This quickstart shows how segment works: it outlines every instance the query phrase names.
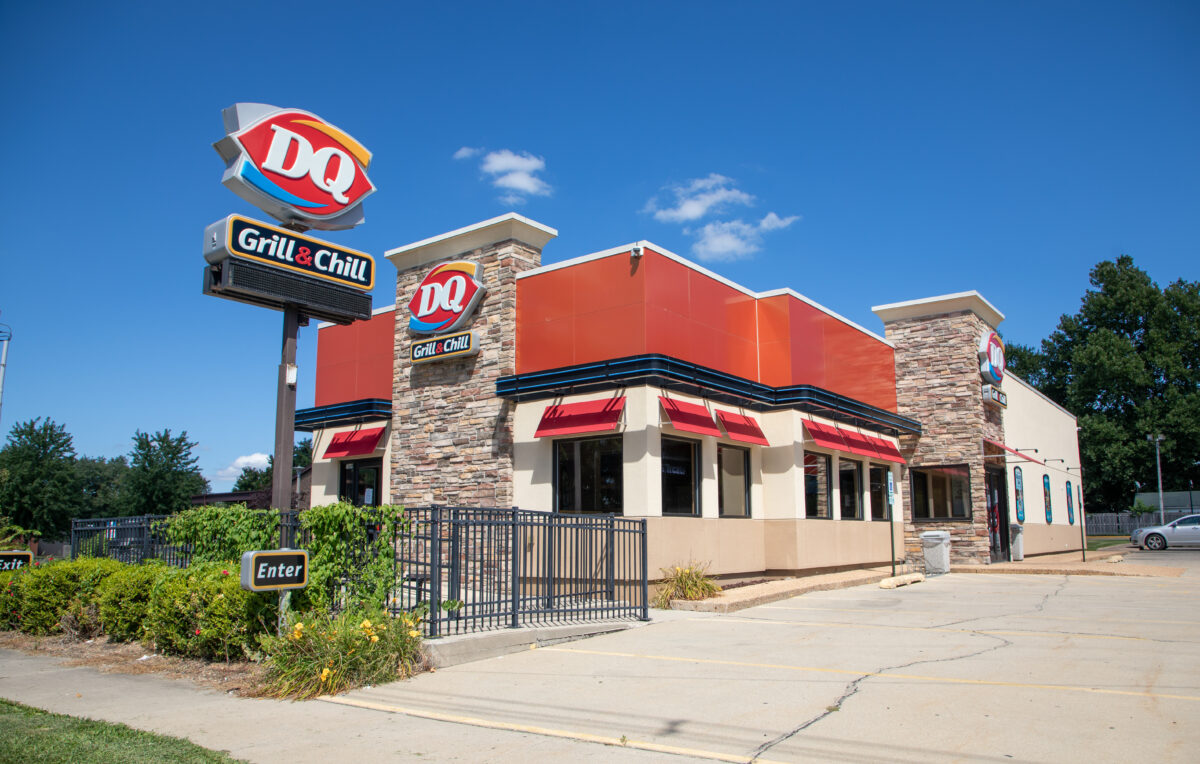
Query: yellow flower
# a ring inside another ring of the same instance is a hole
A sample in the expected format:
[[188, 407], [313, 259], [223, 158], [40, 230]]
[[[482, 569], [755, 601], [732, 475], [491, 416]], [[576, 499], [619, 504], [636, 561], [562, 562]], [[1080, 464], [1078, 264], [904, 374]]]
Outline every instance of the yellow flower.
[[382, 632], [386, 631], [386, 626], [382, 625], [378, 626], [378, 631]]
[[320, 678], [321, 682], [323, 683], [327, 681], [332, 672], [329, 668], [324, 668], [321, 673]]
[[295, 629], [299, 631], [299, 630], [303, 630], [305, 627], [303, 622], [299, 622], [295, 625]]
[[416, 637], [420, 634], [415, 630], [411, 630], [407, 633], [409, 637]]
[[374, 643], [379, 641], [379, 637], [374, 635], [373, 634], [370, 638], [370, 642]]
[[371, 622], [368, 620], [364, 619], [364, 620], [361, 625], [361, 628], [366, 629], [371, 627]]

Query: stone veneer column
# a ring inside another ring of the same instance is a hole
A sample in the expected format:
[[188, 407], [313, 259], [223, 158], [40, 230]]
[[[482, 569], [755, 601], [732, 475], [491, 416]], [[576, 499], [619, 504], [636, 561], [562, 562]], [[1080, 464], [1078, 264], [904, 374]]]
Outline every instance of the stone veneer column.
[[[392, 503], [414, 506], [437, 504], [484, 507], [511, 507], [513, 495], [512, 411], [509, 402], [495, 396], [496, 379], [516, 372], [516, 274], [540, 266], [542, 246], [558, 232], [512, 213], [501, 217], [386, 253], [397, 269], [396, 315], [391, 466]], [[412, 364], [408, 356], [412, 342], [426, 337], [408, 331], [408, 306], [417, 286], [436, 264], [456, 260], [471, 260], [482, 266], [482, 282], [488, 290], [469, 324], [459, 329], [477, 332], [480, 350], [476, 356]]]
[[[981, 335], [995, 328], [979, 315], [981, 311], [997, 323], [1004, 317], [975, 293], [874, 308], [884, 321], [887, 339], [895, 345], [895, 355], [898, 413], [920, 421], [924, 432], [919, 436], [902, 436], [899, 443], [909, 467], [967, 465], [970, 474], [971, 521], [914, 523], [908, 467], [901, 471], [906, 490], [905, 543], [908, 558], [921, 557], [920, 533], [932, 530], [945, 530], [951, 533], [951, 558], [953, 563], [986, 564], [990, 561], [985, 484], [983, 439], [987, 438], [1003, 442], [1003, 421], [999, 410], [983, 404], [981, 378], [977, 353]], [[936, 312], [937, 308], [950, 309], [966, 305], [967, 309]], [[923, 306], [934, 313], [914, 309], [914, 305]]]

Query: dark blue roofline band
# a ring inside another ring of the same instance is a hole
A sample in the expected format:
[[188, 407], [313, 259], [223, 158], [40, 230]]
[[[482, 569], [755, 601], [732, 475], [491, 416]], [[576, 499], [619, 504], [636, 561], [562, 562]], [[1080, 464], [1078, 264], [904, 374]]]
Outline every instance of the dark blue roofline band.
[[337, 426], [377, 421], [387, 421], [391, 419], [392, 405], [390, 400], [380, 399], [363, 399], [355, 401], [297, 410], [295, 416], [295, 430], [305, 432]]
[[497, 396], [519, 402], [625, 387], [634, 382], [695, 395], [719, 402], [760, 411], [792, 409], [820, 415], [842, 423], [889, 435], [920, 434], [922, 429], [919, 421], [810, 385], [773, 387], [659, 354], [647, 354], [499, 378], [496, 383]]

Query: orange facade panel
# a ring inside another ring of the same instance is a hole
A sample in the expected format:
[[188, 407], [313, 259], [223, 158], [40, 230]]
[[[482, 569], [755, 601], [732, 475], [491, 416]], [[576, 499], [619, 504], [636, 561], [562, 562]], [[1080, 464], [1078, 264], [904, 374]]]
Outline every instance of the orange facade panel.
[[343, 326], [324, 327], [319, 330], [314, 395], [314, 406], [322, 406], [370, 398], [391, 400], [392, 391], [395, 315], [394, 311], [385, 311], [366, 320]]

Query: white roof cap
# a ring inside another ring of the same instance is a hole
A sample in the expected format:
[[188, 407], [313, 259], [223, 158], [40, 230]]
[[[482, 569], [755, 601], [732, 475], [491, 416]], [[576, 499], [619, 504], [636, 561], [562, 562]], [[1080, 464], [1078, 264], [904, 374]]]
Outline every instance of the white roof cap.
[[899, 320], [967, 311], [974, 312], [995, 330], [1006, 317], [978, 292], [973, 290], [962, 292], [872, 307], [872, 311], [886, 323]]
[[386, 251], [385, 255], [399, 271], [467, 252], [499, 242], [515, 239], [541, 250], [548, 241], [558, 235], [558, 231], [517, 214], [512, 212], [504, 215]]

